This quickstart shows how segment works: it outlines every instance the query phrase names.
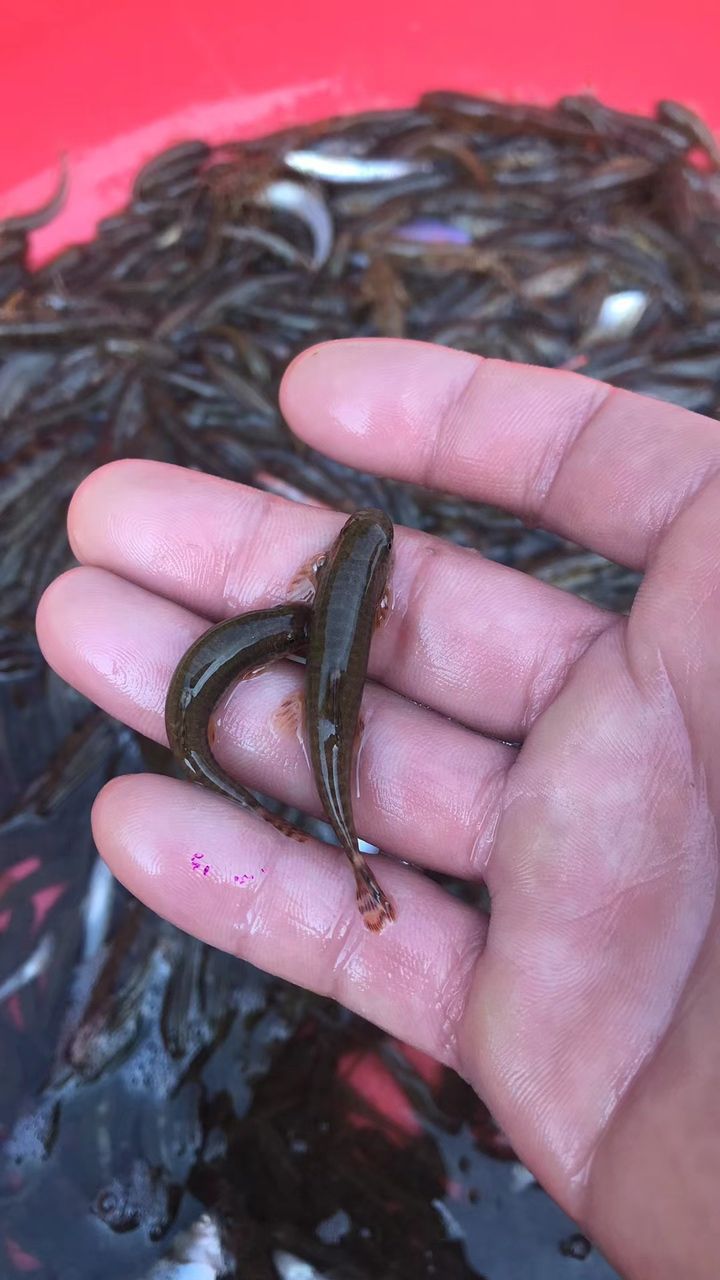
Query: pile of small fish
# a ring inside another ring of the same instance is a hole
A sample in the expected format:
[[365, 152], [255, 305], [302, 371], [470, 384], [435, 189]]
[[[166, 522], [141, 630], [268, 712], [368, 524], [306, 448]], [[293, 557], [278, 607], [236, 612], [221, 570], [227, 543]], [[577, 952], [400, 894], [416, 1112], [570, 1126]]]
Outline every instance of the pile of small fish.
[[352, 809], [352, 773], [357, 760], [361, 697], [366, 676], [373, 624], [381, 615], [393, 538], [393, 525], [382, 512], [370, 510], [356, 512], [345, 524], [328, 555], [316, 559], [317, 590], [313, 592], [312, 609], [302, 605], [282, 605], [228, 619], [207, 630], [190, 647], [178, 665], [167, 691], [165, 718], [168, 743], [187, 775], [263, 817], [288, 837], [303, 840], [306, 834], [266, 808], [259, 799], [224, 771], [212, 754], [209, 731], [210, 719], [220, 697], [236, 679], [251, 675], [276, 659], [306, 651], [307, 695], [300, 718], [305, 721], [315, 779], [326, 816], [354, 871], [358, 909], [367, 928], [376, 934], [395, 918], [395, 908], [383, 892], [360, 849]]
[[[4, 1081], [0, 1125], [9, 1136], [0, 1263], [79, 1276], [85, 1256], [107, 1277], [147, 1274], [166, 1248], [171, 1230], [191, 1230], [205, 1209], [218, 1229], [199, 1233], [254, 1275], [274, 1277], [288, 1255], [347, 1278], [377, 1274], [391, 1257], [396, 1276], [472, 1276], [482, 1254], [480, 1236], [448, 1244], [429, 1205], [444, 1194], [440, 1092], [450, 1089], [448, 1072], [431, 1090], [376, 1037], [372, 1040], [410, 1111], [421, 1097], [435, 1127], [402, 1146], [402, 1169], [380, 1122], [364, 1130], [348, 1118], [347, 1092], [328, 1086], [347, 1053], [369, 1033], [360, 1022], [305, 994], [239, 966], [149, 917], [98, 865], [89, 834], [89, 803], [103, 781], [121, 771], [169, 768], [167, 755], [94, 709], [44, 669], [34, 637], [34, 608], [42, 589], [70, 562], [64, 526], [68, 498], [83, 476], [103, 462], [128, 455], [171, 461], [345, 512], [378, 507], [396, 522], [450, 539], [619, 611], [630, 607], [638, 578], [625, 569], [495, 509], [352, 470], [315, 453], [291, 435], [277, 408], [278, 383], [290, 358], [312, 342], [361, 334], [405, 335], [499, 357], [574, 370], [720, 417], [720, 153], [705, 124], [679, 104], [663, 102], [652, 120], [617, 112], [589, 97], [565, 98], [552, 108], [499, 103], [438, 91], [411, 108], [339, 118], [221, 147], [187, 140], [151, 160], [137, 177], [129, 207], [101, 222], [95, 239], [33, 270], [28, 253], [32, 230], [55, 215], [71, 173], [47, 208], [0, 222], [0, 1017]], [[332, 1244], [316, 1238], [315, 1223], [348, 1210], [353, 1224]], [[295, 1080], [284, 1045], [306, 1054], [323, 1090]], [[315, 833], [314, 820], [282, 809], [282, 818]], [[293, 1216], [298, 1184], [306, 1216]]]

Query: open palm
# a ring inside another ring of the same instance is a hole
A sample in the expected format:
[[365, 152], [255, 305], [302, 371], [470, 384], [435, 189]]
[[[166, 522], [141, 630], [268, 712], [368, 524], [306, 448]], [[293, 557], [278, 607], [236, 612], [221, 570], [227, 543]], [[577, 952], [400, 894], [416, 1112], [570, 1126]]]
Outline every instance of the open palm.
[[[199, 937], [337, 999], [455, 1067], [475, 1085], [535, 1175], [631, 1277], [714, 1276], [720, 1167], [719, 937], [716, 922], [720, 683], [720, 429], [715, 422], [568, 374], [522, 368], [411, 342], [350, 341], [313, 349], [291, 366], [282, 391], [287, 420], [307, 441], [348, 463], [495, 503], [647, 574], [629, 620], [620, 618], [482, 557], [411, 531], [398, 530], [391, 617], [373, 641], [356, 817], [362, 834], [387, 852], [377, 872], [398, 906], [398, 922], [377, 938], [365, 932], [355, 909], [353, 884], [344, 858], [318, 844], [297, 845], [228, 802], [166, 777], [136, 776], [115, 780], [102, 791], [92, 815], [97, 845], [121, 881], [158, 912]], [[294, 505], [231, 483], [155, 463], [126, 462], [104, 468], [85, 481], [70, 507], [70, 538], [82, 566], [52, 584], [38, 610], [38, 634], [48, 660], [64, 677], [116, 716], [161, 742], [168, 680], [182, 652], [212, 619], [287, 599], [297, 569], [328, 545], [343, 518], [330, 511]], [[242, 781], [316, 813], [318, 798], [300, 746], [274, 713], [301, 682], [301, 670], [289, 662], [231, 692], [219, 714], [216, 753]], [[492, 898], [491, 924], [399, 859], [487, 882]]]

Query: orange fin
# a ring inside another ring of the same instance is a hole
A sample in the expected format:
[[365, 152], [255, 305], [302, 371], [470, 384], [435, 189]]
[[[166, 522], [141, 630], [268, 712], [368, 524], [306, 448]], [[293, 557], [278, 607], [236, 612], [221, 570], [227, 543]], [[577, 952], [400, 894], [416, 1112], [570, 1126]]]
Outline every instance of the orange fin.
[[377, 608], [375, 619], [375, 627], [379, 627], [385, 624], [391, 611], [393, 602], [390, 586], [386, 586]]
[[373, 933], [380, 933], [387, 923], [392, 923], [396, 918], [396, 911], [394, 905], [386, 896], [369, 868], [365, 865], [364, 868], [355, 867], [356, 887], [356, 897], [359, 910], [366, 928]]
[[293, 577], [289, 584], [289, 599], [304, 603], [312, 604], [316, 591], [318, 575], [327, 559], [327, 555], [324, 552], [303, 565]]
[[311, 769], [306, 740], [306, 700], [304, 692], [297, 690], [284, 699], [272, 716], [272, 724], [280, 732], [295, 736], [300, 744], [308, 769]]

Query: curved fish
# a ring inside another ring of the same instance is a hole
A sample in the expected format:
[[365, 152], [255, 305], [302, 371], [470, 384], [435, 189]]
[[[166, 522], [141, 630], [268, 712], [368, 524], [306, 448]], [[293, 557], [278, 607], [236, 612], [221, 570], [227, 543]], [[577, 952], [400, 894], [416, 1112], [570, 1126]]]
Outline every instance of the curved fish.
[[66, 201], [69, 189], [69, 168], [67, 157], [63, 155], [60, 162], [60, 172], [54, 192], [46, 202], [41, 206], [28, 213], [6, 218], [0, 220], [0, 234], [5, 235], [16, 231], [31, 232], [42, 228], [49, 224], [61, 211]]
[[286, 179], [278, 179], [267, 184], [257, 196], [257, 203], [261, 206], [292, 215], [304, 222], [310, 232], [313, 242], [313, 249], [311, 263], [313, 269], [318, 270], [326, 263], [331, 253], [334, 236], [333, 224], [330, 212], [321, 192], [307, 185]]
[[213, 757], [208, 730], [211, 714], [221, 696], [236, 679], [249, 676], [279, 657], [297, 652], [307, 644], [310, 612], [305, 605], [291, 604], [249, 613], [223, 621], [201, 635], [186, 652], [177, 667], [170, 683], [165, 706], [165, 723], [169, 745], [188, 776], [258, 814], [284, 834], [304, 841], [305, 835], [266, 809], [254, 794], [228, 775]]
[[310, 755], [316, 783], [326, 815], [351, 864], [355, 876], [358, 906], [365, 924], [372, 932], [379, 932], [387, 922], [395, 919], [395, 908], [383, 892], [360, 850], [352, 812], [351, 785], [363, 687], [365, 681], [372, 633], [386, 585], [393, 535], [392, 521], [380, 510], [360, 510], [349, 518], [320, 569], [310, 627], [307, 664], [307, 731]]

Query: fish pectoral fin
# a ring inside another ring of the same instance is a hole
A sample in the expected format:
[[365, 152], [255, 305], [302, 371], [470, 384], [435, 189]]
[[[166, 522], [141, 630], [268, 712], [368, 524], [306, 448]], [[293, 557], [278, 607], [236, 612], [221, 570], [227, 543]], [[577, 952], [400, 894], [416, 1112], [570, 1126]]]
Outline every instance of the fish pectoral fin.
[[307, 706], [305, 693], [301, 690], [296, 690], [282, 701], [272, 716], [272, 725], [278, 732], [296, 737], [301, 747], [309, 771], [311, 766], [307, 748]]
[[377, 608], [374, 621], [375, 629], [385, 624], [392, 609], [392, 592], [388, 585], [384, 591]]
[[304, 603], [312, 604], [316, 593], [318, 576], [327, 559], [327, 555], [322, 553], [301, 566], [289, 583], [289, 599]]

